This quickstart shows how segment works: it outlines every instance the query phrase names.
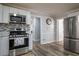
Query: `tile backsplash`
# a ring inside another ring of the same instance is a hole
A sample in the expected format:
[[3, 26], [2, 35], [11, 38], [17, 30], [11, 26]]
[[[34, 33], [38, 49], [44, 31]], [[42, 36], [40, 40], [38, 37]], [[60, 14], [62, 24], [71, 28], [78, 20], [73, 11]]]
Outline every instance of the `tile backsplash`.
[[0, 31], [8, 30], [6, 31], [12, 30], [16, 28], [25, 28], [26, 31], [29, 31], [30, 30], [30, 26], [23, 24], [0, 24]]

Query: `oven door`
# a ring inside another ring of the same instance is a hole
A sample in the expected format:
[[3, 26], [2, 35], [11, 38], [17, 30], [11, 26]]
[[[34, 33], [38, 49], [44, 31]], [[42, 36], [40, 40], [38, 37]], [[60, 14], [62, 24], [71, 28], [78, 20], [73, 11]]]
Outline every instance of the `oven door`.
[[21, 48], [25, 47], [29, 47], [29, 39], [27, 38], [17, 38], [9, 40], [9, 50]]
[[29, 39], [27, 38], [17, 38], [14, 42], [15, 49], [26, 47], [30, 46], [29, 45]]

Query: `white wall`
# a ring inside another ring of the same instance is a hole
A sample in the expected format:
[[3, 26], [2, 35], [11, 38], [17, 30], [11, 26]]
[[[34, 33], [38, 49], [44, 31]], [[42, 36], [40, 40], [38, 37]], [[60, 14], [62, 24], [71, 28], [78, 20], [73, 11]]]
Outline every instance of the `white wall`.
[[36, 26], [35, 21], [35, 17], [40, 17], [40, 43], [43, 44], [50, 43], [55, 41], [55, 37], [54, 26], [54, 20], [55, 19], [51, 18], [52, 20], [52, 24], [51, 25], [47, 25], [46, 23], [46, 19], [51, 17], [44, 16], [32, 15], [33, 17], [32, 21], [33, 19], [33, 29], [32, 27], [33, 32], [32, 37], [33, 35], [33, 39], [35, 42], [35, 24]]
[[40, 22], [41, 22], [41, 44], [46, 44], [47, 43], [54, 42], [55, 41], [54, 36], [55, 38], [54, 34], [55, 36], [54, 31], [54, 22], [53, 18], [51, 18], [52, 20], [52, 24], [50, 25], [46, 24], [46, 19], [49, 17], [44, 17], [46, 16], [42, 17], [40, 18], [42, 18]]

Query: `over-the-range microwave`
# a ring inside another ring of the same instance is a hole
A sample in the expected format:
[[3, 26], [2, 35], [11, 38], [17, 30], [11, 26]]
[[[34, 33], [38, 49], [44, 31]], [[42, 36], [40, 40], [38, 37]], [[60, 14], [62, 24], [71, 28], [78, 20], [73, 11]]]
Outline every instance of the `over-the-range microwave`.
[[26, 23], [26, 16], [24, 15], [12, 14], [10, 14], [10, 23]]

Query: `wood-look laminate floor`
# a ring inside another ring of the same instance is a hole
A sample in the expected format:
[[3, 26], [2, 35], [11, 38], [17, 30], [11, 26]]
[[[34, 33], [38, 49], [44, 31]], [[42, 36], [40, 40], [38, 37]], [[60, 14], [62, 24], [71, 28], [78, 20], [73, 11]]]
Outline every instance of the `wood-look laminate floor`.
[[34, 42], [33, 49], [30, 56], [79, 56], [79, 54], [78, 54], [65, 50], [64, 49], [62, 44], [57, 42], [45, 44], [39, 44], [38, 42]]

